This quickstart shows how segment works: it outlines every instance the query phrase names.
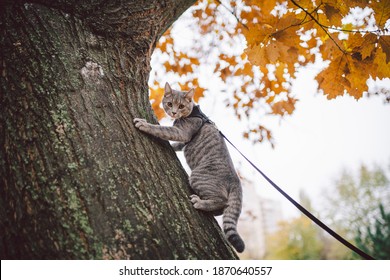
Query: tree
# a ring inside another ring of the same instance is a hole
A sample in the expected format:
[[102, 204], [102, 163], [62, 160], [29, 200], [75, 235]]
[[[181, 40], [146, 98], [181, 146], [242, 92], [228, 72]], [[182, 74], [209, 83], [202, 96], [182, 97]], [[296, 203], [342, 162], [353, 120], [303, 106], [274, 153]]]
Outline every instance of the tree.
[[[267, 237], [267, 248], [266, 259], [289, 259], [294, 260], [321, 259], [325, 258], [324, 252], [325, 248], [323, 237], [322, 230], [307, 217], [301, 213], [298, 217], [283, 221], [280, 222], [278, 231], [271, 234]], [[310, 199], [302, 189], [299, 194], [299, 200], [301, 205], [311, 212], [314, 212]]]
[[[378, 251], [372, 251], [372, 242], [370, 233], [376, 228], [376, 224], [381, 220], [381, 212], [377, 205], [381, 204], [386, 205], [384, 211], [388, 211], [387, 206], [390, 202], [390, 186], [388, 178], [385, 171], [381, 167], [377, 166], [370, 168], [362, 164], [357, 176], [349, 171], [345, 170], [335, 182], [335, 187], [324, 194], [325, 201], [323, 207], [324, 218], [329, 225], [339, 233], [351, 241], [355, 241], [357, 246], [375, 258], [379, 258]], [[330, 249], [328, 255], [332, 258], [338, 258], [347, 259], [356, 258], [357, 256], [340, 244], [330, 242], [329, 247]]]
[[359, 229], [355, 239], [358, 246], [370, 254], [374, 256], [378, 259], [390, 259], [390, 213], [385, 211], [383, 205], [379, 205], [380, 212], [380, 216], [376, 220], [373, 228], [367, 227], [365, 229], [365, 234]]
[[150, 70], [150, 58], [158, 39], [174, 20], [195, 1], [189, 0], [149, 1], [64, 1], [35, 0], [31, 1], [1, 1], [0, 8], [0, 234], [0, 255], [2, 259], [178, 259], [200, 258], [205, 259], [228, 259], [238, 257], [225, 240], [217, 224], [212, 217], [194, 210], [188, 198], [190, 190], [186, 174], [168, 143], [139, 133], [132, 124], [132, 117], [142, 117], [157, 122], [149, 105], [147, 80]]
[[[368, 89], [367, 80], [390, 77], [390, 38], [389, 34], [390, 2], [377, 0], [364, 1], [358, 0], [292, 0], [284, 1], [270, 0], [264, 1], [242, 0], [200, 0], [192, 8], [181, 22], [166, 32], [159, 42], [155, 60], [164, 67], [156, 67], [151, 76], [151, 99], [157, 116], [162, 118], [163, 112], [160, 106], [162, 89], [167, 76], [184, 87], [197, 87], [196, 98], [200, 98], [206, 90], [199, 79], [200, 72], [215, 73], [211, 79], [221, 81], [225, 86], [227, 104], [233, 107], [238, 118], [251, 118], [251, 124], [243, 136], [256, 141], [268, 140], [273, 143], [272, 132], [262, 124], [259, 117], [253, 118], [261, 111], [266, 115], [275, 115], [281, 118], [294, 112], [297, 100], [291, 93], [291, 86], [297, 73], [304, 67], [314, 65], [323, 65], [316, 78], [319, 90], [330, 99], [347, 94], [359, 100]], [[374, 93], [383, 95], [386, 102], [390, 102], [390, 92], [386, 88]], [[184, 24], [188, 27], [184, 36], [179, 32]]]
[[304, 260], [315, 259], [313, 260], [323, 259], [322, 253], [323, 251], [324, 245], [320, 237], [320, 229], [305, 216], [302, 215], [289, 221], [281, 221], [279, 230], [271, 235], [267, 239], [267, 252], [266, 257], [267, 259], [298, 260]]
[[371, 167], [371, 169], [364, 165], [360, 166], [358, 177], [345, 170], [335, 182], [335, 188], [328, 192], [324, 192], [325, 201], [324, 208], [324, 212], [327, 220], [336, 228], [346, 232], [348, 238], [353, 238], [359, 229], [373, 226], [380, 214], [378, 204], [389, 205], [390, 201], [390, 183], [384, 170], [378, 166]]
[[[390, 202], [390, 185], [384, 170], [377, 166], [370, 169], [363, 164], [359, 170], [359, 176], [355, 176], [345, 170], [335, 182], [335, 188], [328, 191], [323, 192], [325, 200], [321, 212], [313, 208], [310, 199], [304, 192], [300, 191], [300, 204], [313, 213], [318, 212], [317, 216], [340, 235], [352, 243], [355, 242], [358, 247], [375, 258], [388, 258], [389, 234], [388, 211], [386, 207]], [[300, 216], [291, 220], [282, 222], [278, 231], [268, 237], [267, 259], [352, 259], [360, 258], [349, 249], [310, 221], [307, 217], [302, 214]], [[377, 204], [386, 205], [378, 208]]]

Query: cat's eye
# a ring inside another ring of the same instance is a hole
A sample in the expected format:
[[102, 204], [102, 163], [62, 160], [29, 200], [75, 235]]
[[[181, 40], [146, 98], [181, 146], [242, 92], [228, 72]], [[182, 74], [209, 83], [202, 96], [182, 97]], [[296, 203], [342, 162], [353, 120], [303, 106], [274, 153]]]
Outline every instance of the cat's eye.
[[170, 102], [168, 102], [167, 105], [168, 107], [172, 107], [172, 103]]
[[180, 104], [179, 107], [179, 109], [183, 109], [184, 107], [184, 105]]

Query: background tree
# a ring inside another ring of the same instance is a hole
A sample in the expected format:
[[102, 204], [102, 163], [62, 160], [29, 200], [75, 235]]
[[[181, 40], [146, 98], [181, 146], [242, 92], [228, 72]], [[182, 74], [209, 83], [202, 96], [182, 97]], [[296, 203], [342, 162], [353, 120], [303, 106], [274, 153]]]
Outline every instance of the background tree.
[[[380, 204], [386, 205], [383, 211], [389, 211], [388, 206], [390, 202], [390, 183], [386, 173], [381, 167], [377, 166], [370, 168], [362, 164], [357, 175], [347, 170], [343, 171], [338, 179], [335, 180], [335, 187], [328, 191], [324, 191], [324, 204], [322, 205], [325, 221], [339, 233], [350, 241], [356, 243], [356, 245], [376, 258], [380, 258], [380, 246], [377, 247], [377, 251], [372, 250], [374, 240], [370, 238], [370, 230], [372, 234], [377, 226], [378, 221], [382, 221], [380, 208], [377, 206]], [[329, 258], [348, 259], [358, 257], [347, 250], [340, 243], [329, 243], [329, 248], [328, 252]], [[379, 233], [388, 230], [385, 224]], [[381, 247], [384, 252], [386, 247]]]
[[367, 227], [363, 231], [359, 229], [355, 239], [358, 246], [370, 254], [374, 256], [378, 259], [390, 259], [390, 212], [386, 213], [382, 204], [380, 204], [379, 207], [380, 212], [380, 216], [376, 220], [373, 228]]
[[[279, 230], [267, 237], [267, 249], [266, 258], [269, 259], [292, 259], [290, 260], [324, 259], [324, 244], [322, 236], [323, 235], [322, 230], [303, 214], [300, 214], [298, 217], [280, 222]], [[309, 198], [302, 190], [300, 193], [300, 199], [299, 203], [312, 212], [314, 211]]]
[[[309, 197], [304, 192], [300, 191], [300, 204], [321, 219], [339, 234], [375, 258], [382, 259], [388, 259], [390, 237], [389, 232], [389, 223], [390, 185], [384, 170], [377, 166], [370, 168], [362, 165], [357, 176], [345, 169], [335, 183], [334, 188], [324, 192], [324, 201], [322, 206], [313, 207]], [[361, 258], [321, 229], [302, 214], [295, 218], [281, 222], [279, 230], [268, 237], [266, 259], [352, 259]]]
[[[385, 172], [381, 167], [377, 166], [372, 167], [371, 169], [363, 164], [360, 168], [357, 176], [349, 171], [344, 170], [339, 178], [335, 180], [335, 188], [328, 191], [324, 191], [324, 213], [328, 221], [337, 228], [346, 230], [349, 238], [353, 239], [358, 230], [367, 226], [372, 227], [380, 215], [378, 204], [390, 205], [390, 183]], [[386, 212], [388, 210], [386, 205]]]
[[149, 103], [147, 79], [150, 71], [150, 58], [156, 43], [162, 34], [178, 16], [194, 2], [190, 0], [146, 1], [79, 1], [59, 0], [9, 1], [0, 2], [0, 253], [1, 259], [126, 259], [187, 259], [191, 258], [214, 259], [228, 259], [237, 257], [226, 241], [213, 218], [194, 210], [188, 199], [190, 192], [187, 176], [169, 144], [139, 133], [132, 124], [133, 117], [142, 117], [156, 123]]
[[[291, 93], [291, 86], [298, 72], [304, 67], [315, 65], [321, 69], [317, 76], [318, 90], [331, 99], [341, 95], [348, 94], [359, 100], [368, 90], [367, 80], [390, 77], [390, 38], [389, 34], [390, 2], [377, 0], [366, 1], [354, 0], [343, 1], [335, 0], [290, 0], [286, 1], [218, 0], [199, 0], [178, 23], [166, 32], [159, 42], [155, 54], [155, 62], [150, 81], [152, 106], [159, 118], [164, 115], [160, 106], [163, 85], [168, 77], [171, 82], [176, 82], [183, 87], [197, 87], [196, 99], [201, 97], [207, 91], [204, 87], [205, 82], [200, 79], [201, 73], [207, 73], [207, 79], [219, 80], [226, 86], [220, 90], [226, 93], [226, 104], [233, 107], [238, 118], [250, 119], [247, 130], [244, 136], [255, 141], [268, 140], [273, 145], [272, 132], [261, 123], [262, 117], [272, 115], [282, 117], [293, 113], [297, 100]], [[390, 92], [384, 88], [369, 94], [381, 94], [387, 103], [390, 99]], [[186, 27], [185, 36], [179, 31]], [[259, 117], [259, 111], [265, 112]]]

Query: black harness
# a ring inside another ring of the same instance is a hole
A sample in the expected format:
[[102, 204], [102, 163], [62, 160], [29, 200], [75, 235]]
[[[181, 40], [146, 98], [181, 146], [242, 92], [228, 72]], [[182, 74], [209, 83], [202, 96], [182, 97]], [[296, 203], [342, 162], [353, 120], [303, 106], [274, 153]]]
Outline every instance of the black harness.
[[[199, 105], [195, 105], [193, 108], [192, 112], [186, 117], [185, 118], [185, 119], [190, 118], [199, 118], [202, 120], [202, 124], [198, 131], [192, 136], [191, 140], [185, 143], [185, 145], [186, 145], [193, 140], [195, 136], [198, 135], [199, 132], [205, 123], [209, 123], [210, 124], [215, 125], [200, 109]], [[180, 120], [176, 119], [173, 124], [174, 125]]]
[[187, 118], [196, 117], [201, 119], [202, 121], [202, 127], [205, 123], [214, 124], [200, 109], [200, 107], [199, 105], [195, 105], [190, 115], [185, 118]]
[[[200, 118], [202, 121], [202, 127], [205, 123], [214, 124], [214, 122], [213, 122], [200, 110], [200, 106], [199, 105], [195, 105], [193, 108], [192, 112], [186, 117], [184, 118]], [[175, 124], [178, 120], [175, 120], [174, 123]]]

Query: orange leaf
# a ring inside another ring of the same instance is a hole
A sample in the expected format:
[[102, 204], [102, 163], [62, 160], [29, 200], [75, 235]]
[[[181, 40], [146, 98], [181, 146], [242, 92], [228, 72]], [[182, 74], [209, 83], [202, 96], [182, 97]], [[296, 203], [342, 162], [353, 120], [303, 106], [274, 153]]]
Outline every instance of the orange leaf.
[[249, 24], [247, 29], [244, 30], [243, 33], [247, 41], [248, 47], [252, 47], [261, 43], [266, 43], [273, 30], [272, 26], [268, 24]]
[[372, 67], [376, 66], [375, 70], [376, 70], [375, 74], [372, 75], [375, 77], [377, 77], [381, 79], [390, 77], [390, 63], [386, 63], [387, 59], [387, 57], [386, 55], [381, 48], [378, 48], [377, 52], [376, 50], [376, 55], [374, 61], [374, 66]]
[[386, 63], [389, 63], [390, 61], [390, 36], [388, 35], [386, 36], [381, 36], [379, 40], [379, 44], [382, 49], [383, 53], [387, 54], [386, 55]]
[[370, 6], [373, 8], [374, 12], [374, 16], [376, 20], [376, 24], [377, 24], [379, 28], [384, 28], [387, 21], [390, 17], [390, 1], [382, 0], [380, 1], [370, 1], [372, 2]]
[[261, 67], [263, 66], [264, 67], [270, 62], [268, 58], [268, 56], [266, 52], [265, 47], [261, 47], [260, 45], [255, 45], [257, 46], [248, 47], [245, 51], [248, 56], [248, 60], [254, 65], [257, 65]]
[[317, 75], [316, 78], [319, 84], [319, 88], [323, 89], [324, 93], [328, 99], [332, 99], [338, 96], [343, 95], [346, 83], [348, 83], [343, 75], [346, 72], [347, 62], [346, 58], [343, 54], [332, 61], [331, 62], [328, 67]]

